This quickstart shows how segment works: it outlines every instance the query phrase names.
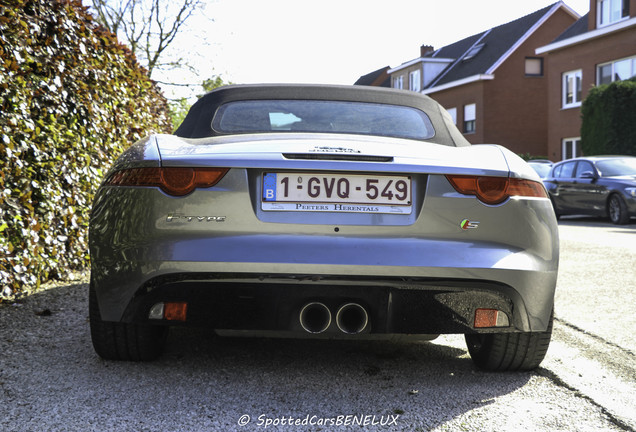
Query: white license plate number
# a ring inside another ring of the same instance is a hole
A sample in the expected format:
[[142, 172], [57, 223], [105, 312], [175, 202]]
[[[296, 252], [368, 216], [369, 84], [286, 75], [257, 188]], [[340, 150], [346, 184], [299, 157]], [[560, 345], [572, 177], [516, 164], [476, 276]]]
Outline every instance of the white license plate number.
[[412, 181], [410, 176], [392, 176], [354, 175], [314, 173], [264, 173], [263, 178], [263, 189], [261, 207], [264, 211], [299, 211], [322, 212], [375, 213], [387, 213], [410, 214], [412, 210]]

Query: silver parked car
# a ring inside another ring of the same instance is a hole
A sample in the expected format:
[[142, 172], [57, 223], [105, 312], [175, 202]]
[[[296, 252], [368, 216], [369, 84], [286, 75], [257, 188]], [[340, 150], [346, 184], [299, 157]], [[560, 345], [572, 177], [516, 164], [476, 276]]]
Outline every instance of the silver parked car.
[[531, 160], [527, 162], [529, 166], [534, 169], [542, 180], [546, 179], [549, 175], [552, 167], [553, 166], [553, 162], [546, 160]]
[[92, 340], [96, 352], [105, 359], [150, 360], [162, 353], [169, 325], [207, 326], [221, 335], [246, 335], [319, 338], [382, 339], [411, 334], [427, 340], [446, 333], [464, 334], [470, 354], [478, 367], [489, 370], [528, 370], [540, 365], [550, 342], [558, 261], [557, 221], [545, 189], [536, 173], [522, 159], [499, 145], [469, 145], [444, 109], [430, 98], [413, 92], [366, 87], [289, 85], [226, 86], [206, 94], [193, 106], [175, 135], [153, 135], [131, 146], [114, 164], [95, 197], [90, 225], [91, 276], [89, 309]]

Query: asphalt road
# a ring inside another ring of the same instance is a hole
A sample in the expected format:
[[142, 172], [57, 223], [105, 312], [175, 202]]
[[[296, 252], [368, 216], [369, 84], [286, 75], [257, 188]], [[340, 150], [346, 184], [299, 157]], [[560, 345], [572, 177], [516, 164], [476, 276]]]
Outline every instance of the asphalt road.
[[428, 343], [359, 343], [323, 341], [240, 339], [220, 339], [205, 331], [180, 330], [171, 332], [167, 353], [156, 362], [144, 364], [101, 361], [93, 352], [88, 331], [86, 284], [80, 283], [49, 289], [15, 305], [0, 305], [0, 431], [377, 431], [636, 431], [636, 323], [633, 311], [635, 303], [636, 223], [622, 228], [594, 219], [567, 219], [560, 222], [562, 252], [553, 340], [543, 365], [533, 373], [485, 373], [473, 368], [461, 336], [444, 336]]

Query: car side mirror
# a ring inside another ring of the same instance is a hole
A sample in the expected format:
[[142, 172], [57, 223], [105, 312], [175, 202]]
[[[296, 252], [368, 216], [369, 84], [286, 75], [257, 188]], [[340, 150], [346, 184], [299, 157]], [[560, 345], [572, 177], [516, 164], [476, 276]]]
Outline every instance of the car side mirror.
[[582, 173], [580, 177], [586, 179], [596, 179], [597, 177], [595, 173], [591, 171], [586, 171]]

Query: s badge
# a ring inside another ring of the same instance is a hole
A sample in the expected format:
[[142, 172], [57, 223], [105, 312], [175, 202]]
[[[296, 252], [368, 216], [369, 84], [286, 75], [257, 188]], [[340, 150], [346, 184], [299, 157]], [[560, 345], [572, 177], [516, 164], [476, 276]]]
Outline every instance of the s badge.
[[476, 221], [471, 221], [467, 219], [465, 219], [461, 221], [460, 226], [463, 230], [474, 229], [478, 228], [480, 222]]

